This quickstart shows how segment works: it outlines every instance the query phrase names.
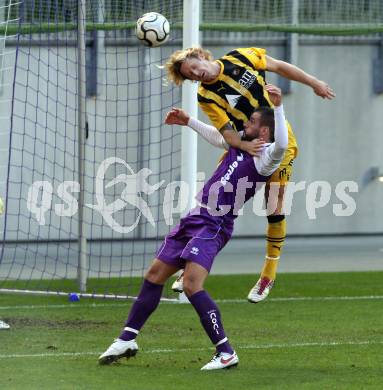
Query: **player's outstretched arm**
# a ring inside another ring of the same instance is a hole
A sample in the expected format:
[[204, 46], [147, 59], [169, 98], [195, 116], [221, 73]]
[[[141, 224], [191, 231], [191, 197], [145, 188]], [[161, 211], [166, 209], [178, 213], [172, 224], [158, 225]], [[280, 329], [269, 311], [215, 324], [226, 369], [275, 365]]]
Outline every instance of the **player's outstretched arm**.
[[170, 125], [175, 125], [187, 126], [188, 122], [190, 118], [189, 114], [185, 112], [185, 111], [181, 109], [176, 107], [172, 107], [172, 109], [166, 114], [165, 118], [164, 123]]
[[279, 60], [277, 60], [269, 56], [266, 56], [267, 63], [266, 70], [276, 73], [285, 78], [302, 83], [309, 86], [313, 89], [314, 93], [323, 98], [332, 99], [336, 96], [333, 90], [329, 86], [326, 82], [322, 81], [311, 75], [307, 73], [298, 67], [289, 63]]
[[[226, 128], [226, 124], [219, 132], [215, 127], [191, 117], [183, 110], [179, 108], [173, 107], [171, 111], [168, 112], [165, 118], [165, 123], [169, 125], [173, 125], [175, 124], [183, 126], [187, 126], [194, 130], [212, 145], [216, 147], [228, 150], [229, 146], [236, 147], [249, 153], [254, 156], [260, 153], [263, 149], [263, 142], [259, 140], [255, 140], [250, 142], [246, 141], [242, 141], [238, 133], [233, 129], [229, 123], [228, 123]], [[228, 140], [232, 143], [227, 142]]]
[[228, 145], [225, 141], [221, 133], [213, 126], [208, 125], [201, 121], [197, 119], [190, 117], [190, 115], [183, 110], [179, 108], [173, 107], [171, 111], [168, 112], [165, 118], [165, 123], [169, 125], [173, 125], [175, 124], [183, 126], [187, 126], [195, 131], [211, 144], [216, 147], [227, 149], [230, 147]]

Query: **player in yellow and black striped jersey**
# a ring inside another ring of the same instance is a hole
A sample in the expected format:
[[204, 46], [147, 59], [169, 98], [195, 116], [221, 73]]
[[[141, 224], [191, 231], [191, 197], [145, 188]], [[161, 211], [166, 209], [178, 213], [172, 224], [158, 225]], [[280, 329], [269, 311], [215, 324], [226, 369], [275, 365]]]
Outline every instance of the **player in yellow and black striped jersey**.
[[219, 72], [217, 77], [211, 81], [202, 82], [198, 91], [198, 101], [201, 107], [206, 113], [217, 129], [221, 129], [229, 120], [237, 131], [243, 129], [244, 123], [248, 120], [254, 109], [260, 106], [264, 106], [273, 107], [267, 95], [263, 88], [265, 84], [265, 74], [266, 62], [263, 49], [251, 48], [246, 49], [237, 49], [230, 52], [216, 61], [220, 66]]
[[[267, 55], [265, 49], [252, 47], [235, 49], [215, 61], [210, 52], [200, 47], [195, 47], [174, 52], [170, 57], [166, 65], [169, 79], [179, 86], [185, 80], [195, 80], [201, 83], [198, 92], [198, 101], [200, 106], [207, 115], [212, 123], [222, 134], [229, 145], [243, 150], [253, 155], [257, 153], [259, 147], [255, 144], [241, 139], [237, 131], [241, 131], [255, 109], [260, 106], [273, 107], [264, 88], [266, 82], [265, 71], [274, 72], [284, 77], [310, 86], [317, 95], [323, 98], [332, 99], [335, 95], [331, 88], [324, 82], [305, 72], [301, 69], [289, 63], [275, 59]], [[277, 266], [286, 233], [286, 222], [282, 211], [284, 190], [284, 185], [290, 180], [293, 162], [297, 154], [297, 142], [289, 124], [289, 140], [288, 149], [279, 168], [270, 179], [265, 190], [266, 200], [269, 201], [270, 183], [279, 183], [278, 198], [276, 203], [277, 207], [268, 217], [267, 240], [265, 262], [260, 278], [248, 295], [249, 300], [256, 303], [266, 298], [275, 280]]]
[[[241, 131], [255, 109], [261, 106], [273, 107], [264, 88], [266, 81], [265, 73], [266, 65], [265, 49], [255, 48], [239, 48], [230, 52], [216, 61], [220, 66], [220, 70], [218, 75], [215, 79], [201, 83], [198, 92], [198, 101], [200, 106], [217, 129], [223, 129], [228, 122], [235, 130]], [[289, 147], [281, 167], [274, 176], [274, 179], [280, 176], [284, 178], [283, 184], [287, 181], [289, 176], [291, 176], [292, 162], [295, 158], [298, 150], [296, 140], [289, 124]], [[279, 179], [272, 181], [282, 182]], [[281, 175], [281, 172], [286, 173], [285, 175]]]

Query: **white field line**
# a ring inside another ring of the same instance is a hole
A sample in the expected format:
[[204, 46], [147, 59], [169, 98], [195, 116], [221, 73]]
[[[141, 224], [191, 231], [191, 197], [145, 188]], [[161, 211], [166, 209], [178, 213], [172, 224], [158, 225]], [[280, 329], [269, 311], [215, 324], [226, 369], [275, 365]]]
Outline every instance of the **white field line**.
[[[355, 300], [382, 300], [383, 296], [379, 295], [374, 296], [339, 296], [317, 297], [292, 297], [270, 298], [267, 299], [268, 302], [275, 302], [298, 301], [332, 301]], [[239, 303], [248, 302], [247, 300], [241, 299], [217, 299], [216, 302], [219, 303]]]
[[[46, 309], [57, 309], [80, 308], [93, 308], [116, 307], [126, 307], [126, 303], [131, 302], [132, 301], [127, 299], [128, 302], [124, 303], [112, 303], [108, 304], [100, 303], [101, 304], [93, 303], [86, 304], [82, 303], [77, 304], [75, 303], [62, 304], [42, 305], [30, 305], [0, 306], [0, 310], [23, 310]], [[382, 300], [383, 296], [379, 295], [375, 296], [341, 296], [337, 297], [333, 296], [325, 297], [296, 297], [274, 298], [268, 298], [267, 302], [312, 301], [342, 301], [347, 300], [351, 301], [358, 300]], [[216, 299], [215, 302], [220, 303], [248, 303], [248, 301], [244, 299]], [[175, 300], [173, 301], [162, 301], [163, 304], [176, 304], [181, 302]]]
[[[383, 341], [366, 341], [359, 341], [354, 342], [352, 341], [336, 342], [338, 341], [330, 342], [312, 342], [302, 343], [280, 344], [251, 345], [237, 346], [236, 348], [240, 350], [275, 349], [303, 348], [312, 347], [327, 347], [348, 346], [383, 345]], [[26, 354], [0, 354], [0, 359], [19, 358], [24, 358], [69, 357], [94, 356], [103, 353], [100, 351], [85, 351], [83, 352], [48, 353]], [[163, 349], [141, 350], [138, 352], [143, 353], [153, 354], [160, 353], [175, 353], [182, 352], [205, 351], [212, 349], [210, 348], [181, 348], [177, 349]]]

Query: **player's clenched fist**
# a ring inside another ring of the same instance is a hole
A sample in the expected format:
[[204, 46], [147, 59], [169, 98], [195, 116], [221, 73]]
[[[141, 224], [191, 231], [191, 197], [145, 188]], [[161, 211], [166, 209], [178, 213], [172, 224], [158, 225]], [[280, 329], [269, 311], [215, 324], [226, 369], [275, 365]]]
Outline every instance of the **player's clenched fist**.
[[268, 93], [270, 100], [273, 104], [275, 106], [280, 106], [282, 102], [282, 94], [281, 89], [271, 84], [267, 84], [264, 88]]
[[173, 107], [171, 111], [168, 112], [165, 118], [165, 124], [172, 125], [176, 124], [184, 126], [188, 125], [188, 124], [190, 117], [185, 111], [179, 108]]

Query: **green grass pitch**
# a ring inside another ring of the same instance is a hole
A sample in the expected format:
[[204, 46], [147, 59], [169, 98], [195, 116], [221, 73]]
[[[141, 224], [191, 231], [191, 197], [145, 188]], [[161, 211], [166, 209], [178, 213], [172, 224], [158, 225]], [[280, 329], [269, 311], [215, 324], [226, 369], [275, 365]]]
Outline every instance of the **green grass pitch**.
[[215, 372], [201, 372], [199, 368], [210, 359], [213, 350], [191, 305], [183, 304], [162, 303], [146, 325], [137, 339], [140, 349], [136, 357], [110, 366], [98, 366], [97, 359], [119, 333], [131, 305], [131, 301], [107, 301], [82, 299], [79, 303], [70, 303], [62, 297], [43, 297], [0, 294], [0, 318], [10, 323], [12, 329], [0, 332], [0, 389], [132, 389], [136, 390], [263, 389], [383, 389], [383, 272], [354, 273], [280, 274], [269, 300], [256, 305], [247, 303], [244, 298], [255, 280], [255, 275], [210, 276], [206, 288], [219, 304], [226, 332], [241, 361], [237, 368]]

